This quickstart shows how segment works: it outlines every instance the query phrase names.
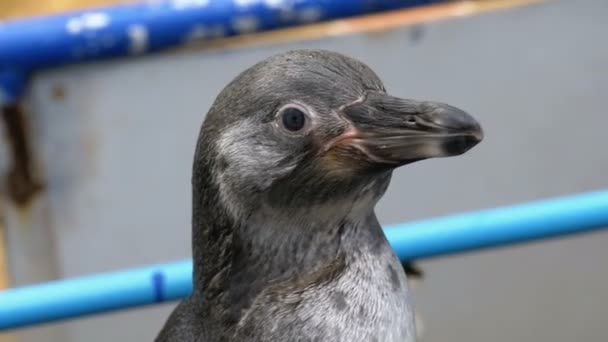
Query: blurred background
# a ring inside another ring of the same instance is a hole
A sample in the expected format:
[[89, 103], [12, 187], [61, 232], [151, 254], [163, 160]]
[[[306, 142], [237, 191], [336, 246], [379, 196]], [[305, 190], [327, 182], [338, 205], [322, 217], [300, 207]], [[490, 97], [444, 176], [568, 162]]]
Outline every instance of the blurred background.
[[[325, 48], [364, 60], [384, 81], [388, 91], [398, 96], [443, 101], [467, 110], [483, 124], [486, 140], [463, 157], [424, 161], [399, 170], [377, 210], [383, 225], [579, 192], [608, 188], [607, 98], [608, 72], [608, 0], [486, 1], [445, 1], [430, 5], [205, 43], [193, 42], [170, 51], [45, 69], [33, 73], [18, 106], [28, 154], [24, 162], [33, 191], [18, 193], [13, 186], [16, 158], [11, 153], [15, 138], [8, 126], [15, 126], [4, 116], [0, 149], [0, 288], [16, 287], [41, 282], [176, 260], [190, 257], [190, 164], [199, 127], [216, 94], [239, 72], [271, 54], [294, 48]], [[484, 342], [530, 341], [541, 342], [572, 341], [603, 342], [608, 339], [608, 233], [601, 232], [420, 261], [426, 277], [414, 287], [416, 309], [422, 316], [421, 342], [457, 341]], [[0, 333], [0, 342], [152, 341], [175, 304], [175, 302]], [[1, 0], [0, 21], [126, 2], [117, 0], [76, 0], [66, 1]]]

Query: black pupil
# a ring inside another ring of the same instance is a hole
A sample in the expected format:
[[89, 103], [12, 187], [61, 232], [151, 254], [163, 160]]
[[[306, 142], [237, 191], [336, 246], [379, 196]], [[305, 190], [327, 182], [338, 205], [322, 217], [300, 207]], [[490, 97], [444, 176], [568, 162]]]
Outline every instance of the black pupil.
[[304, 127], [306, 118], [304, 113], [300, 110], [296, 108], [286, 108], [282, 114], [282, 121], [285, 128], [291, 131], [299, 131]]

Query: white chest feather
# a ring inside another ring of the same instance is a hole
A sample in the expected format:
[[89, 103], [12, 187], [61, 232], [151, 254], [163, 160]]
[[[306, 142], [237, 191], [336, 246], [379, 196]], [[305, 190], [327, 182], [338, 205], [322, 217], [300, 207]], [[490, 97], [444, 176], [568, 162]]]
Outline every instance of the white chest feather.
[[411, 307], [408, 288], [405, 275], [398, 260], [389, 249], [384, 248], [375, 255], [369, 253], [356, 253], [361, 257], [350, 261], [344, 272], [333, 280], [320, 286], [315, 285], [294, 291], [261, 295], [260, 299], [242, 320], [240, 326], [241, 330], [255, 331], [254, 335], [248, 335], [258, 341], [312, 341], [335, 342], [414, 342], [416, 336], [413, 311]]

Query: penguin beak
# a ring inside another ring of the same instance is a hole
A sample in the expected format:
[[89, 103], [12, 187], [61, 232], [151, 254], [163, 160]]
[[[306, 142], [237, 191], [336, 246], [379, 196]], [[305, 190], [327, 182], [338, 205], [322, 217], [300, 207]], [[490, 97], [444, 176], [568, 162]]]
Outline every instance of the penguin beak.
[[471, 149], [483, 139], [483, 132], [481, 126], [472, 116], [460, 109], [443, 103], [420, 101], [399, 98], [390, 96], [384, 93], [377, 92], [368, 94], [365, 98], [343, 108], [342, 115], [353, 126], [338, 139], [337, 144], [354, 148], [365, 155], [369, 162], [394, 167], [425, 159], [460, 155]]

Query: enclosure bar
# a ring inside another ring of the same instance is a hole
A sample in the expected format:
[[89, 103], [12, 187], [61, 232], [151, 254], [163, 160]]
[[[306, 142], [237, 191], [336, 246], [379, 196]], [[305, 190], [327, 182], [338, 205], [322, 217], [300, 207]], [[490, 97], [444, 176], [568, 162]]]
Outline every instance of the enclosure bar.
[[86, 315], [106, 312], [179, 299], [188, 295], [192, 290], [192, 265], [191, 260], [183, 261], [134, 269], [56, 281], [30, 286], [0, 291], [0, 331], [8, 329], [49, 322]]
[[[402, 260], [411, 260], [524, 242], [570, 234], [587, 232], [608, 227], [608, 190], [572, 195], [515, 205], [388, 226], [385, 231], [391, 245]], [[0, 330], [4, 330], [70, 318], [174, 300], [187, 296], [192, 290], [192, 263], [188, 260], [175, 263], [51, 282], [37, 285], [0, 291]]]
[[[399, 25], [411, 25], [435, 20], [540, 3], [546, 0], [465, 0], [456, 2], [445, 0], [297, 0], [154, 0], [139, 3], [93, 8], [50, 16], [0, 22], [0, 105], [16, 103], [24, 88], [22, 84], [14, 84], [14, 75], [18, 75], [20, 79], [28, 79], [32, 71], [42, 68], [92, 60], [143, 54], [176, 47], [193, 42], [199, 47], [216, 47], [264, 45], [269, 41], [278, 42], [296, 39], [311, 39], [327, 36], [365, 31], [388, 30]], [[302, 29], [301, 24], [318, 23]], [[235, 28], [231, 30], [223, 28], [226, 23]], [[218, 7], [221, 2], [234, 5]], [[213, 22], [206, 22], [206, 18], [214, 18]], [[267, 32], [251, 36], [252, 32]], [[359, 17], [354, 20], [340, 20], [354, 17]], [[10, 78], [2, 77], [8, 71]]]
[[608, 190], [598, 191], [560, 197], [473, 212], [434, 218], [389, 226], [385, 230], [385, 234], [401, 260], [419, 259], [482, 249], [579, 233], [608, 228]]
[[307, 24], [435, 3], [439, 0], [239, 0], [153, 0], [84, 10], [52, 15], [0, 22], [0, 104], [14, 102], [16, 97], [14, 74], [26, 79], [33, 70], [72, 63], [145, 54], [179, 46], [196, 41], [204, 41]]
[[0, 69], [10, 68], [28, 70], [89, 60], [141, 54], [178, 46], [193, 40], [214, 39], [311, 23], [434, 3], [439, 1], [435, 0], [300, 0], [181, 0], [161, 1], [157, 0], [118, 5], [41, 17], [37, 17], [3, 22], [0, 26]]

